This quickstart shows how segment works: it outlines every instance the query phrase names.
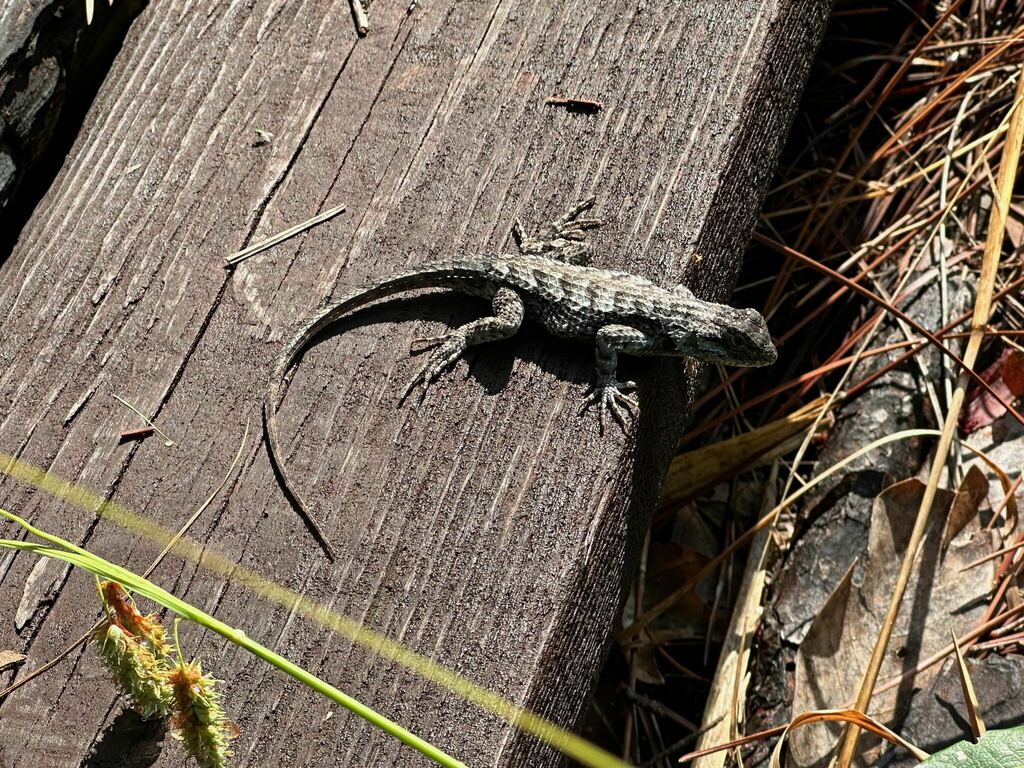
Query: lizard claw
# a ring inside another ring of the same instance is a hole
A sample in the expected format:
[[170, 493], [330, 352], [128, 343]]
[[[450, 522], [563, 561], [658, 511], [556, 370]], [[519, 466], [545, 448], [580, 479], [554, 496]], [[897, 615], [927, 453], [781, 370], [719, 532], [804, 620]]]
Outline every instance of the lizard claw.
[[631, 381], [621, 382], [612, 379], [607, 381], [602, 381], [595, 385], [585, 398], [581, 412], [588, 410], [593, 404], [598, 404], [599, 425], [600, 433], [604, 434], [604, 423], [605, 415], [610, 411], [623, 430], [627, 430], [626, 417], [627, 411], [630, 418], [635, 418], [639, 409], [639, 405], [636, 399], [625, 394], [624, 391], [636, 390], [636, 383]]
[[411, 352], [422, 351], [431, 347], [436, 347], [427, 362], [423, 365], [407, 387], [400, 399], [399, 404], [404, 403], [413, 392], [421, 385], [420, 402], [425, 398], [427, 389], [433, 382], [437, 380], [442, 372], [451, 365], [463, 354], [467, 346], [465, 336], [457, 331], [437, 337], [414, 340], [411, 345]]
[[418, 338], [414, 339], [410, 342], [410, 354], [418, 354], [435, 347], [444, 342], [447, 338], [447, 334], [438, 336]]

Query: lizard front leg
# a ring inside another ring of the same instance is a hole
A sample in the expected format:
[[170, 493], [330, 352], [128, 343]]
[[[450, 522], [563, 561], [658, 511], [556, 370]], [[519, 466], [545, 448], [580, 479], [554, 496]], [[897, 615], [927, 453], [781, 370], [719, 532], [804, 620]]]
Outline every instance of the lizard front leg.
[[414, 340], [410, 348], [413, 353], [436, 347], [429, 359], [410, 383], [402, 396], [402, 402], [422, 383], [424, 393], [427, 387], [436, 380], [443, 371], [455, 362], [470, 346], [511, 337], [519, 330], [524, 316], [524, 306], [516, 292], [502, 286], [495, 294], [492, 301], [494, 315], [473, 321], [449, 333], [436, 337]]
[[596, 403], [599, 408], [599, 424], [602, 435], [604, 430], [604, 417], [609, 410], [625, 431], [626, 426], [624, 410], [619, 406], [624, 404], [631, 416], [635, 415], [639, 403], [633, 398], [623, 393], [637, 388], [633, 381], [621, 382], [616, 379], [618, 356], [620, 352], [639, 354], [650, 352], [657, 344], [640, 330], [627, 325], [609, 324], [599, 329], [596, 336], [596, 381], [585, 400], [583, 411]]

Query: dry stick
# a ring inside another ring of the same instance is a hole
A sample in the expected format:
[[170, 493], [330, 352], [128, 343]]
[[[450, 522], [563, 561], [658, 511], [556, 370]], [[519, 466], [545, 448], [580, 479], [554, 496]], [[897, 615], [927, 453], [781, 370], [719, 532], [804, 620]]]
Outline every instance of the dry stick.
[[320, 213], [305, 221], [284, 230], [258, 243], [249, 246], [225, 258], [225, 268], [234, 266], [248, 258], [310, 228], [331, 218], [345, 211], [345, 205], [339, 205]]
[[[994, 390], [992, 386], [987, 382], [962, 359], [949, 349], [932, 333], [904, 312], [870, 291], [828, 267], [793, 249], [758, 233], [754, 233], [753, 238], [831, 277], [872, 301], [894, 316], [900, 318], [937, 348], [940, 352], [950, 358], [960, 369], [962, 373], [973, 379], [997, 402], [1005, 408], [1020, 424], [1024, 426], [1024, 417]], [[984, 336], [985, 327], [983, 323], [977, 330], [979, 342]], [[988, 300], [992, 298], [990, 293]]]
[[[365, 36], [368, 32], [369, 24], [367, 15], [365, 9], [361, 0], [350, 0], [353, 15], [355, 19], [358, 35]], [[411, 11], [413, 6], [410, 6], [410, 13]]]
[[[1005, 231], [1006, 219], [1024, 136], [1024, 109], [1020, 108], [1024, 98], [1024, 67], [1019, 72], [1009, 131], [1007, 135], [992, 206], [972, 322], [972, 333], [968, 340], [961, 371], [950, 403], [925, 490], [886, 615], [860, 688], [855, 708], [866, 713], [894, 626], [934, 501], [938, 485], [952, 441], [968, 384], [968, 372], [972, 373], [991, 313], [992, 301]], [[849, 768], [853, 758], [859, 731], [856, 726], [848, 726], [844, 735], [837, 764], [838, 768]], [[1014, 411], [1014, 416], [1020, 420], [1021, 416]]]
[[155, 433], [156, 430], [154, 426], [150, 425], [145, 427], [122, 432], [119, 437], [119, 443], [122, 443], [134, 440], [140, 440]]
[[[143, 574], [143, 578], [148, 578], [157, 567], [168, 552], [196, 521], [202, 512], [206, 510], [227, 483], [240, 459], [246, 443], [250, 424], [247, 422], [241, 444], [237, 453], [221, 483], [197, 509], [181, 528], [176, 533], [153, 561]], [[23, 678], [14, 682], [6, 688], [0, 691], [0, 701], [3, 701], [5, 697], [51, 669], [72, 653], [89, 639], [93, 631], [100, 626], [102, 620], [95, 624], [84, 634], [48, 661], [28, 674]]]

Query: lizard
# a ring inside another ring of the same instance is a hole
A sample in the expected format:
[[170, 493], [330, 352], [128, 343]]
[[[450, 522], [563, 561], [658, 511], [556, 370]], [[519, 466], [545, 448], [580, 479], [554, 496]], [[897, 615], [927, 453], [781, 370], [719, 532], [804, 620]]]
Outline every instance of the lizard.
[[631, 419], [638, 413], [638, 402], [626, 393], [636, 389], [635, 382], [617, 380], [618, 354], [682, 357], [704, 362], [743, 366], [759, 366], [774, 363], [777, 354], [764, 319], [758, 312], [699, 299], [683, 284], [669, 291], [638, 275], [589, 266], [594, 247], [586, 241], [586, 231], [604, 225], [602, 219], [582, 217], [596, 202], [589, 197], [552, 222], [540, 237], [530, 238], [517, 219], [512, 230], [519, 254], [485, 255], [424, 263], [376, 282], [324, 308], [300, 328], [277, 359], [264, 400], [263, 415], [269, 457], [283, 491], [330, 559], [336, 558], [329, 539], [292, 484], [282, 461], [277, 415], [291, 369], [322, 332], [343, 317], [371, 303], [406, 291], [427, 288], [445, 288], [490, 300], [494, 312], [441, 335], [412, 341], [411, 353], [434, 350], [401, 396], [399, 405], [420, 386], [422, 398], [429, 386], [471, 346], [514, 336], [525, 317], [538, 322], [552, 335], [595, 345], [597, 376], [580, 413], [597, 405], [600, 432], [609, 412], [625, 431], [627, 411]]

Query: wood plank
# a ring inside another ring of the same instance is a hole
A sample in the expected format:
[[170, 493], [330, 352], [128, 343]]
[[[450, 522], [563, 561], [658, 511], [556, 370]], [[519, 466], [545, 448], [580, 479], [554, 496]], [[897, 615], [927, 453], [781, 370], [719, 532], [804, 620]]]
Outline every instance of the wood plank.
[[[222, 478], [248, 420], [256, 424], [267, 375], [280, 344], [324, 300], [408, 263], [472, 250], [508, 248], [514, 218], [535, 229], [590, 192], [611, 223], [595, 235], [599, 266], [630, 269], [666, 285], [683, 280], [704, 298], [726, 299], [829, 7], [825, 1], [757, 0], [681, 3], [662, 11], [634, 2], [426, 2], [409, 18], [402, 4], [373, 6], [371, 35], [356, 42], [346, 3], [261, 0], [204, 5], [168, 0], [151, 4], [137, 20], [59, 177], [0, 269], [0, 309], [8, 332], [0, 341], [0, 448], [171, 526], [180, 524]], [[308, 354], [295, 376], [281, 415], [288, 465], [333, 538], [340, 560], [329, 564], [279, 492], [262, 444], [249, 443], [239, 475], [193, 532], [212, 547], [564, 725], [577, 723], [604, 652], [667, 461], [680, 434], [692, 388], [679, 365], [626, 364], [625, 372], [640, 380], [643, 417], [631, 434], [598, 434], [596, 417], [577, 415], [592, 368], [592, 351], [528, 330], [509, 341], [475, 350], [432, 390], [421, 407], [396, 403], [417, 362], [406, 355], [410, 340], [478, 316], [487, 305], [442, 294], [398, 302], [361, 314]], [[155, 574], [160, 583], [314, 671], [472, 765], [554, 765], [551, 750], [427, 682], [246, 593], [242, 587], [171, 558]], [[184, 644], [225, 682], [225, 704], [240, 727], [239, 764], [419, 765], [426, 761], [362, 722], [328, 704], [215, 637], [188, 628]], [[0, 703], [0, 765], [62, 765], [133, 737], [113, 689], [91, 652], [79, 655]], [[85, 629], [96, 616], [91, 579], [21, 556], [0, 558], [0, 646], [29, 654], [22, 675]], [[105, 556], [142, 569], [156, 548], [90, 514], [4, 479], [3, 505]], [[226, 254], [342, 201], [349, 212], [226, 273], [220, 263]], [[154, 417], [178, 444], [117, 444], [117, 435], [139, 421], [111, 395], [117, 394]], [[605, 109], [587, 116], [543, 105], [550, 94], [599, 98]], [[157, 765], [180, 765], [180, 752], [165, 745]], [[274, 133], [271, 145], [253, 147], [256, 128]]]

